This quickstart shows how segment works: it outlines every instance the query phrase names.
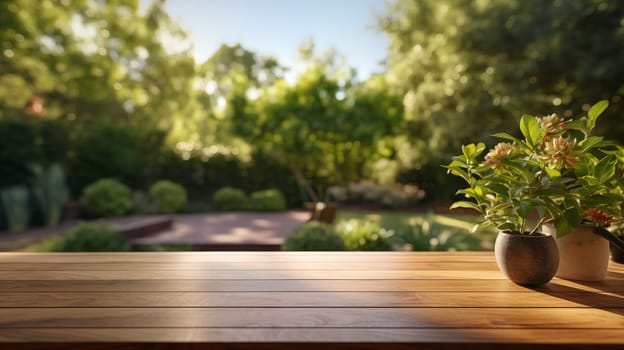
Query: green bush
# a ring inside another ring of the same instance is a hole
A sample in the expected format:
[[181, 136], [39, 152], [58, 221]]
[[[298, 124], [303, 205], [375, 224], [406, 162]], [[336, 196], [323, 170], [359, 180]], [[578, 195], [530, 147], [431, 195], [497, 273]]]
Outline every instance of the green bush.
[[350, 250], [363, 251], [383, 251], [392, 250], [392, 246], [388, 239], [394, 232], [382, 228], [376, 223], [368, 221], [363, 221], [353, 219], [339, 224], [336, 229], [337, 232], [342, 235], [346, 248]]
[[213, 199], [213, 209], [221, 211], [246, 210], [249, 206], [249, 200], [246, 194], [241, 190], [236, 188], [230, 187], [224, 187], [219, 190], [214, 194]]
[[395, 237], [399, 244], [404, 246], [405, 249], [416, 251], [469, 251], [482, 250], [481, 241], [477, 236], [466, 233], [460, 229], [446, 227], [435, 222], [433, 214], [429, 214], [428, 216], [411, 225], [407, 225], [397, 230]]
[[185, 207], [187, 199], [187, 194], [184, 188], [179, 184], [166, 180], [161, 180], [152, 185], [149, 190], [150, 199], [160, 213], [164, 213], [166, 214], [178, 212]]
[[269, 189], [267, 190], [253, 192], [250, 197], [250, 209], [257, 211], [281, 211], [286, 209], [286, 202], [284, 197], [281, 192], [275, 189]]
[[109, 179], [101, 179], [87, 186], [83, 191], [80, 201], [81, 206], [88, 214], [96, 216], [118, 216], [127, 213], [132, 207], [133, 202], [132, 197], [131, 190], [126, 186], [117, 180], [108, 178]]
[[49, 251], [60, 252], [98, 252], [121, 251], [130, 251], [130, 245], [126, 239], [114, 232], [107, 225], [96, 223], [87, 223], [79, 225], [70, 231], [66, 236], [56, 239], [53, 243], [48, 246]]
[[341, 236], [335, 232], [332, 226], [314, 221], [311, 221], [300, 226], [290, 235], [282, 246], [282, 250], [289, 251], [341, 251], [345, 250], [345, 245]]

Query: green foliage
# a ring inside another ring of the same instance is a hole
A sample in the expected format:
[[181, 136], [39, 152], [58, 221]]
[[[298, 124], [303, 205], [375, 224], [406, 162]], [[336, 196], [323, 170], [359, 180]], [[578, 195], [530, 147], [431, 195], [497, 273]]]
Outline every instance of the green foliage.
[[385, 251], [392, 250], [392, 246], [389, 239], [393, 235], [393, 231], [382, 228], [377, 223], [369, 221], [350, 220], [348, 221], [342, 222], [336, 227], [336, 231], [342, 235], [345, 245], [348, 250], [363, 251]]
[[249, 208], [249, 199], [245, 193], [245, 192], [239, 189], [231, 187], [226, 187], [219, 189], [213, 196], [212, 203], [214, 210], [225, 211], [245, 210]]
[[311, 221], [300, 226], [289, 236], [282, 246], [282, 250], [289, 251], [340, 251], [345, 250], [345, 245], [341, 236], [335, 232], [332, 226], [314, 221]]
[[69, 174], [74, 190], [78, 191], [88, 184], [102, 177], [112, 177], [117, 178], [135, 188], [142, 187], [148, 183], [155, 175], [158, 157], [164, 141], [164, 135], [161, 131], [126, 127], [121, 125], [105, 124], [98, 124], [81, 133], [73, 145], [73, 155], [69, 164]]
[[275, 189], [269, 189], [251, 193], [249, 203], [250, 209], [257, 211], [282, 211], [286, 209], [286, 202], [281, 192]]
[[307, 63], [307, 69], [299, 75], [295, 84], [291, 85], [280, 79], [269, 89], [261, 89], [259, 98], [252, 100], [247, 97], [247, 89], [243, 87], [233, 91], [228, 102], [227, 115], [232, 121], [233, 132], [262, 151], [272, 155], [302, 178], [326, 177], [335, 184], [358, 180], [368, 174], [373, 161], [392, 151], [382, 146], [382, 142], [392, 135], [401, 123], [402, 109], [400, 97], [392, 93], [383, 77], [376, 77], [364, 83], [356, 83], [348, 67], [338, 66], [335, 55], [326, 61], [316, 60]]
[[[604, 102], [600, 102], [591, 109], [588, 117], [575, 121], [562, 119], [555, 115], [538, 118], [528, 115], [523, 116], [520, 121], [520, 130], [524, 138], [520, 139], [505, 133], [497, 133], [498, 137], [510, 142], [501, 142], [488, 152], [481, 162], [481, 154], [487, 149], [483, 143], [462, 145], [462, 154], [454, 157], [448, 167], [449, 173], [461, 177], [470, 187], [457, 191], [470, 201], [456, 201], [451, 207], [471, 208], [483, 214], [483, 225], [492, 225], [501, 230], [533, 234], [545, 223], [554, 223], [559, 237], [569, 233], [583, 221], [585, 213], [589, 210], [600, 210], [612, 215], [621, 215], [621, 204], [624, 198], [619, 190], [620, 177], [616, 175], [617, 158], [607, 150], [616, 150], [614, 144], [595, 137], [589, 137], [597, 118], [606, 107]], [[534, 225], [529, 227], [532, 214], [537, 214]]]
[[180, 211], [186, 205], [187, 195], [185, 189], [178, 184], [167, 180], [161, 180], [152, 185], [149, 190], [150, 198], [157, 208], [160, 213], [174, 213]]
[[32, 182], [32, 190], [35, 198], [45, 218], [45, 222], [47, 226], [56, 226], [59, 222], [63, 206], [69, 198], [69, 194], [65, 180], [65, 174], [63, 168], [58, 164], [54, 164], [45, 169], [39, 165], [34, 165], [31, 167], [34, 178]]
[[[488, 135], [513, 127], [527, 107], [543, 116], [555, 106], [568, 118], [589, 107], [588, 103], [608, 98], [615, 103], [621, 101], [624, 91], [624, 67], [619, 62], [623, 60], [621, 21], [624, 3], [615, 1], [571, 0], [544, 3], [538, 0], [499, 0], [485, 1], [425, 0], [421, 1], [393, 0], [378, 23], [391, 39], [387, 79], [404, 92], [407, 126], [403, 129], [412, 146], [408, 151], [423, 164], [429, 159], [447, 158], [462, 144], [482, 140], [489, 145], [493, 141]], [[616, 103], [608, 112], [610, 120], [600, 126], [600, 133], [614, 139], [624, 139], [624, 127], [618, 118], [624, 112], [624, 104]]]
[[7, 186], [19, 184], [26, 184], [31, 174], [28, 164], [39, 163], [42, 159], [42, 151], [36, 142], [39, 138], [39, 129], [36, 123], [31, 121], [16, 119], [10, 119], [6, 120], [0, 120], [0, 163], [2, 170], [0, 173], [0, 186]]
[[10, 186], [12, 187], [7, 187], [0, 190], [0, 197], [8, 224], [9, 231], [15, 232], [24, 230], [28, 225], [30, 213], [28, 188], [24, 186]]
[[155, 1], [141, 11], [138, 0], [103, 1], [49, 1], [7, 0], [0, 3], [0, 38], [3, 45], [3, 53], [0, 57], [0, 119], [6, 113], [17, 115], [31, 96], [40, 96], [44, 102], [44, 116], [52, 118], [62, 118], [84, 125], [90, 122], [105, 120], [137, 125], [158, 125], [167, 129], [179, 124], [174, 122], [199, 112], [197, 93], [193, 88], [193, 78], [196, 73], [195, 63], [189, 50], [171, 48], [163, 43], [163, 38], [182, 43], [187, 35], [168, 17], [163, 0]]
[[428, 216], [417, 222], [409, 225], [404, 226], [398, 229], [394, 237], [398, 244], [409, 250], [418, 251], [469, 251], [482, 250], [481, 241], [477, 236], [468, 234], [463, 230], [455, 228], [446, 227], [436, 222], [430, 213]]
[[113, 231], [107, 225], [96, 223], [83, 223], [71, 230], [66, 236], [57, 239], [47, 246], [48, 251], [57, 252], [103, 252], [126, 251], [130, 251], [130, 244], [126, 239]]
[[245, 176], [242, 183], [239, 187], [243, 188], [248, 192], [252, 192], [268, 188], [273, 188], [278, 190], [284, 195], [288, 207], [301, 207], [303, 200], [300, 189], [293, 171], [273, 157], [265, 153], [259, 152], [252, 153], [250, 162], [245, 166]]
[[89, 185], [83, 190], [80, 202], [81, 206], [88, 214], [96, 216], [117, 216], [125, 214], [131, 209], [133, 204], [131, 191], [127, 186], [115, 179], [109, 178], [101, 179]]

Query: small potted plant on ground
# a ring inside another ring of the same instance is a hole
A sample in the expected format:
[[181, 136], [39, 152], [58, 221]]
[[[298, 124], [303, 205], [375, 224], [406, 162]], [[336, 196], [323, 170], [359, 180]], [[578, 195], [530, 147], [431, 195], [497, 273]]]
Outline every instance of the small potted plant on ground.
[[487, 149], [483, 143], [462, 146], [462, 155], [454, 157], [452, 162], [447, 166], [449, 173], [462, 177], [470, 186], [458, 192], [470, 200], [453, 203], [452, 208], [461, 207], [475, 209], [483, 215], [483, 221], [480, 226], [495, 226], [500, 230], [495, 246], [497, 262], [502, 271], [514, 282], [525, 285], [538, 285], [548, 282], [558, 269], [560, 255], [569, 255], [561, 246], [557, 246], [552, 236], [541, 231], [549, 226], [559, 239], [569, 234], [583, 222], [584, 217], [593, 210], [610, 214], [621, 204], [621, 196], [616, 194], [614, 178], [615, 156], [601, 149], [614, 146], [602, 138], [589, 135], [595, 124], [597, 118], [607, 106], [607, 101], [601, 101], [590, 109], [587, 117], [572, 121], [564, 121], [554, 114], [539, 118], [527, 114], [520, 119], [522, 140], [504, 132], [494, 135], [506, 141], [498, 144], [481, 159], [481, 155]]

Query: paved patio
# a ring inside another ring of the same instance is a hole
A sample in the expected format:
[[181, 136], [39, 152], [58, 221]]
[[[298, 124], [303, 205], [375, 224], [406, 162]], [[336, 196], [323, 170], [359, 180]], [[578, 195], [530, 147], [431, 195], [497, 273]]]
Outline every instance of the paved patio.
[[310, 216], [309, 212], [303, 211], [288, 211], [276, 213], [259, 213], [247, 212], [173, 215], [173, 228], [149, 236], [133, 239], [132, 243], [136, 245], [167, 244], [190, 244], [198, 248], [230, 250], [234, 248], [247, 250], [253, 248], [271, 250], [279, 248], [289, 234], [298, 226], [308, 220]]

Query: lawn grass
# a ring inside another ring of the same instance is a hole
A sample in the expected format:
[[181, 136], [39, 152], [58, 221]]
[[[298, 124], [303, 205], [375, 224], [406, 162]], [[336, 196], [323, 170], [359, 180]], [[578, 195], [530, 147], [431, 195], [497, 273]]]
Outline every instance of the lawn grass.
[[[361, 211], [339, 210], [336, 216], [336, 224], [353, 219], [371, 221], [378, 223], [381, 227], [392, 230], [397, 230], [407, 225], [413, 225], [422, 223], [428, 221], [433, 222], [446, 228], [462, 232], [469, 233], [475, 224], [480, 221], [480, 217], [473, 215], [439, 214], [432, 212], [424, 212], [426, 213], [414, 212], [386, 211]], [[482, 246], [486, 248], [493, 248], [493, 244], [497, 231], [494, 229], [487, 229], [473, 233], [482, 240]]]

